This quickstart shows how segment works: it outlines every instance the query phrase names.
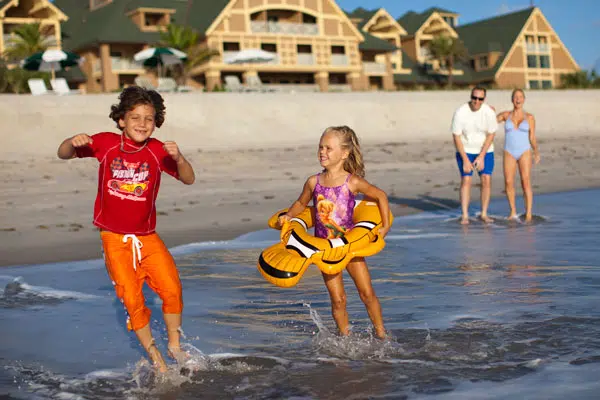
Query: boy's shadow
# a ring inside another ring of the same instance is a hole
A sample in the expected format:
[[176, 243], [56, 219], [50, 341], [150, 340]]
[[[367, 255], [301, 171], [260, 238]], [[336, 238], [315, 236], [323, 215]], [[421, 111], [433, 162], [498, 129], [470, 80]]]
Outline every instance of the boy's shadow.
[[421, 211], [451, 211], [460, 208], [460, 202], [453, 199], [440, 198], [427, 195], [419, 195], [415, 198], [405, 198], [393, 196], [388, 196], [388, 201], [392, 204], [406, 206]]

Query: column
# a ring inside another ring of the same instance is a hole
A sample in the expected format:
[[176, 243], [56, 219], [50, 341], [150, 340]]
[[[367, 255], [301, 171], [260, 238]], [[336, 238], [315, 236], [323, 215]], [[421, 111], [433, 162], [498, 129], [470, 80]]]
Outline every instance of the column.
[[395, 90], [394, 75], [392, 65], [391, 53], [386, 53], [385, 56], [386, 73], [383, 77], [383, 90], [387, 91], [391, 91]]
[[206, 86], [206, 90], [208, 91], [212, 91], [216, 89], [221, 87], [221, 71], [219, 70], [208, 70], [205, 74]]
[[326, 71], [319, 71], [321, 72], [316, 72], [314, 76], [316, 82], [321, 92], [328, 92], [329, 90], [329, 73]]
[[114, 91], [119, 89], [118, 75], [113, 74], [112, 69], [110, 53], [110, 48], [109, 44], [100, 44], [100, 55], [102, 76], [101, 78], [102, 92], [109, 92]]
[[346, 79], [351, 88], [352, 91], [361, 91], [363, 90], [363, 86], [361, 81], [361, 77], [359, 72], [351, 72], [346, 75]]

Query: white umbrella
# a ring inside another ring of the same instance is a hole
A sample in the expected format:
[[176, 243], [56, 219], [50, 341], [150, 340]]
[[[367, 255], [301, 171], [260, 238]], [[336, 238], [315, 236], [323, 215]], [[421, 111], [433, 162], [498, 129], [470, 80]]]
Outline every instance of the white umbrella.
[[224, 60], [225, 63], [230, 64], [257, 63], [263, 63], [271, 61], [275, 59], [276, 55], [273, 53], [265, 51], [261, 49], [246, 49], [236, 53], [232, 56]]
[[[166, 66], [180, 64], [187, 58], [187, 54], [179, 50], [168, 47], [157, 47], [155, 48], [150, 48], [142, 50], [134, 55], [134, 61], [141, 62], [144, 66], [151, 67], [155, 67], [159, 68], [162, 66]], [[160, 69], [159, 74], [160, 76]]]
[[75, 53], [54, 49], [50, 49], [42, 52], [38, 52], [21, 61], [21, 67], [27, 70], [42, 71], [50, 71], [54, 80], [55, 77], [55, 71], [80, 64], [84, 59]]

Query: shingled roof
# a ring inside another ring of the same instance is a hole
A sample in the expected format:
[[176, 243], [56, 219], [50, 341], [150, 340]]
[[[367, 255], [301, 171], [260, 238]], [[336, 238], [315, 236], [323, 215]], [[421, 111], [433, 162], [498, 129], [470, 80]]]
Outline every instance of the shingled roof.
[[[69, 16], [69, 20], [63, 24], [64, 47], [69, 50], [76, 51], [92, 45], [96, 45], [100, 43], [143, 43], [154, 44], [160, 40], [159, 32], [142, 32], [139, 28], [126, 14], [140, 7], [174, 9], [176, 13], [171, 17], [173, 22], [183, 24], [187, 11], [187, 2], [181, 2], [170, 0], [115, 0], [111, 3], [93, 11], [89, 11], [89, 2], [84, 0], [55, 0], [54, 4]], [[199, 32], [204, 33], [231, 0], [204, 0], [193, 2], [189, 14], [187, 24]]]
[[490, 52], [495, 51], [502, 53], [494, 66], [487, 70], [481, 71], [472, 71], [472, 77], [475, 81], [479, 81], [489, 79], [493, 79], [503, 61], [535, 8], [534, 7], [463, 25], [456, 28], [455, 29], [467, 49], [470, 56], [481, 54], [486, 54]]
[[369, 21], [380, 9], [369, 10], [359, 7], [351, 12], [346, 12], [347, 16], [351, 19], [359, 19], [361, 20], [357, 27], [361, 30]]
[[458, 15], [458, 13], [444, 9], [436, 7], [432, 7], [427, 9], [421, 13], [417, 13], [414, 11], [409, 11], [397, 19], [398, 23], [405, 29], [408, 35], [414, 35], [431, 15], [436, 12], [441, 13], [445, 13]]

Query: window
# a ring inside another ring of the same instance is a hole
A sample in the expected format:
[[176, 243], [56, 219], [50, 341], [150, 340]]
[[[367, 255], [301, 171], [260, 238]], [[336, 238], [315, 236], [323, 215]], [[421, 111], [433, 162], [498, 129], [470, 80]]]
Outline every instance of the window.
[[487, 69], [488, 67], [488, 56], [483, 56], [479, 58], [478, 68], [481, 69]]
[[542, 55], [538, 58], [540, 58], [540, 67], [543, 68], [550, 68], [550, 57], [546, 55]]
[[118, 58], [122, 57], [122, 53], [117, 51], [111, 51], [110, 53], [110, 57], [120, 57]]
[[237, 42], [223, 42], [223, 51], [233, 51], [231, 52], [239, 51], [240, 49], [240, 44]]
[[532, 89], [540, 89], [540, 81], [534, 80], [530, 80], [529, 83], [529, 88]]
[[534, 55], [528, 55], [527, 58], [527, 67], [530, 68], [536, 68], [538, 67], [537, 63], [537, 59], [538, 57]]
[[397, 68], [397, 63], [392, 63], [391, 65], [393, 70], [396, 70]]
[[528, 35], [525, 36], [526, 45], [526, 49], [528, 53], [535, 52], [536, 50], [536, 45], [534, 36]]
[[343, 46], [331, 46], [331, 53], [334, 54], [345, 54], [345, 47]]
[[268, 52], [276, 53], [277, 51], [277, 45], [273, 43], [265, 43], [261, 44], [261, 49]]
[[166, 15], [162, 13], [156, 13], [146, 12], [145, 15], [144, 22], [146, 27], [166, 26], [167, 25], [166, 20]]
[[297, 47], [297, 52], [301, 54], [312, 54], [312, 46], [310, 45], [302, 44], [298, 44]]
[[551, 89], [552, 87], [552, 81], [547, 80], [543, 80], [542, 83], [542, 88], [545, 89]]
[[443, 20], [451, 26], [454, 27], [455, 25], [455, 21], [454, 17], [450, 16], [445, 16], [444, 15]]
[[314, 16], [307, 14], [302, 14], [302, 19], [304, 24], [316, 24], [316, 19]]
[[539, 50], [541, 52], [549, 52], [548, 39], [547, 37], [543, 36], [538, 36]]

